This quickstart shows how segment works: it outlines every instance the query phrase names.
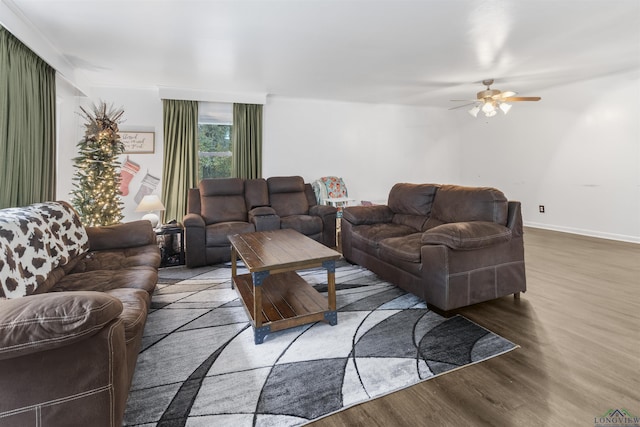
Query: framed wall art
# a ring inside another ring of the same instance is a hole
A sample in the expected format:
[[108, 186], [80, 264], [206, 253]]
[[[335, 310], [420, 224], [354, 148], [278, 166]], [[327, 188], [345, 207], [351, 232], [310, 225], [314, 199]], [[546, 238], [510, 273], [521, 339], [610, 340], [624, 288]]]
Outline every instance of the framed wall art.
[[154, 132], [142, 132], [128, 131], [124, 132], [119, 132], [120, 138], [125, 148], [124, 153], [140, 154], [149, 153], [154, 153], [155, 149]]

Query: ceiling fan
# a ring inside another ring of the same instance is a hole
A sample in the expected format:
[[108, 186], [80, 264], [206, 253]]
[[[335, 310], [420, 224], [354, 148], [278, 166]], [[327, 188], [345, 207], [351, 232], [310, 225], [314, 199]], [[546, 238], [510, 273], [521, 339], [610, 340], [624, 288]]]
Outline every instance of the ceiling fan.
[[481, 110], [487, 117], [492, 117], [496, 115], [499, 108], [505, 114], [513, 107], [507, 102], [534, 101], [539, 101], [542, 97], [516, 97], [516, 92], [510, 91], [503, 91], [489, 88], [494, 83], [493, 79], [482, 80], [482, 84], [487, 88], [477, 93], [477, 99], [473, 100], [451, 100], [454, 102], [472, 102], [451, 108], [450, 110], [461, 108], [466, 106], [473, 105], [473, 107], [467, 112], [476, 118]]

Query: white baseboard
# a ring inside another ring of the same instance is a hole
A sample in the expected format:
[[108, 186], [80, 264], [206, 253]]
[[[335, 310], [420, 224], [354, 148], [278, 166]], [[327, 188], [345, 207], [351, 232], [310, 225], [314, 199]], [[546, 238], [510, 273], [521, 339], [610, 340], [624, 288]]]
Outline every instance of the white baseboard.
[[640, 243], [640, 236], [632, 236], [588, 230], [571, 227], [558, 226], [525, 221], [523, 226], [529, 227], [543, 229], [587, 236], [634, 243]]

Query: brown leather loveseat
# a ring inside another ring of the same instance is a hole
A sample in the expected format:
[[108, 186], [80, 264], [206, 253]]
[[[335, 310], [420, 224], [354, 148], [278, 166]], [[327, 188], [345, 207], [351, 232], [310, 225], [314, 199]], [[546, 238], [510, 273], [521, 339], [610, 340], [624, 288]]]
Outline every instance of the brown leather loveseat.
[[23, 207], [0, 210], [0, 382], [0, 426], [121, 426], [127, 398], [140, 346], [152, 294], [156, 285], [160, 254], [153, 229], [148, 221], [137, 221], [103, 227], [83, 227], [72, 207], [64, 202], [46, 202]]
[[517, 297], [526, 290], [522, 221], [519, 201], [509, 201], [498, 189], [447, 185], [398, 183], [390, 191], [387, 205], [361, 206], [348, 207], [344, 209], [341, 226], [343, 256], [349, 261], [364, 266], [386, 280], [424, 299], [430, 307], [442, 312], [512, 294]]
[[336, 247], [336, 208], [324, 205], [318, 205], [312, 187], [299, 176], [288, 176], [263, 179], [220, 178], [202, 180], [197, 188], [189, 189], [187, 213], [183, 219], [185, 234], [185, 255], [187, 268], [226, 262], [230, 260], [230, 244], [226, 236], [250, 232], [289, 228], [293, 229], [329, 247]]

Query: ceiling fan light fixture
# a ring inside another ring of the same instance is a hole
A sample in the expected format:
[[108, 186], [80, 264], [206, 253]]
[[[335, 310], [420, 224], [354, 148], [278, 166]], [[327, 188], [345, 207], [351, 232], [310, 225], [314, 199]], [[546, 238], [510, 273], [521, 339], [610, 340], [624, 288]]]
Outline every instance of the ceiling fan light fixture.
[[482, 107], [482, 111], [488, 116], [489, 113], [494, 112], [495, 112], [495, 106], [493, 102], [485, 102], [483, 106]]
[[499, 107], [505, 115], [507, 114], [512, 107], [513, 106], [509, 104], [502, 102], [504, 103], [500, 103]]
[[488, 117], [492, 117], [496, 115], [497, 113], [497, 112], [494, 108], [494, 110], [487, 112], [485, 112], [485, 116]]
[[477, 105], [474, 106], [474, 107], [469, 110], [468, 109], [468, 113], [474, 117], [477, 117], [480, 110], [480, 107]]

